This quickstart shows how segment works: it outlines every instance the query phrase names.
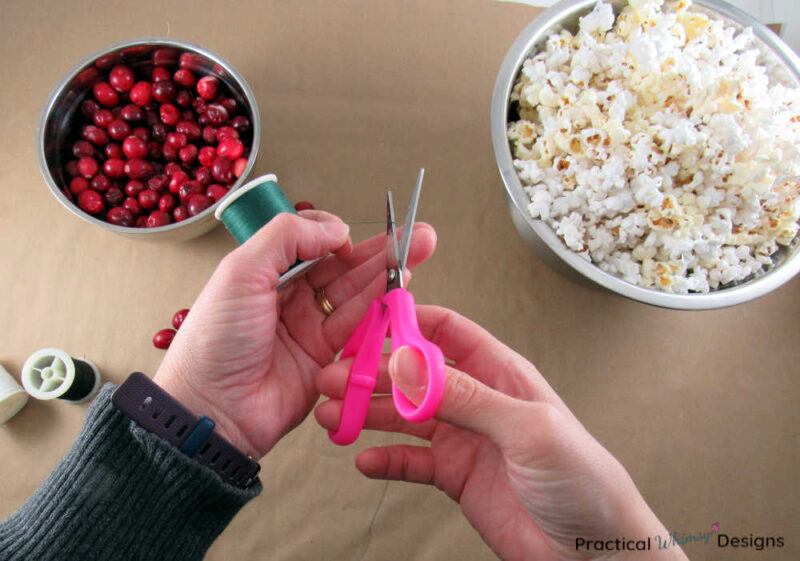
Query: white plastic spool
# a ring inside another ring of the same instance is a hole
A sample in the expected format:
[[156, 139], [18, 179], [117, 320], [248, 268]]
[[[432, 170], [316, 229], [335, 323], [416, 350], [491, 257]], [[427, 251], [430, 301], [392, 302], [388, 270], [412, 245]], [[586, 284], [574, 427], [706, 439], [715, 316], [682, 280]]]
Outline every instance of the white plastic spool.
[[20, 384], [0, 364], [0, 424], [3, 424], [19, 412], [25, 405], [29, 399], [28, 395]]
[[[22, 370], [22, 380], [25, 391], [36, 399], [47, 400], [59, 398], [69, 391], [75, 382], [76, 374], [75, 363], [71, 356], [61, 350], [53, 348], [43, 348], [32, 354], [25, 363]], [[76, 400], [62, 399], [70, 403], [82, 403], [88, 400], [96, 394], [102, 381], [99, 370], [93, 362], [86, 358], [79, 359], [90, 366], [94, 375], [94, 382], [91, 391], [85, 396]]]

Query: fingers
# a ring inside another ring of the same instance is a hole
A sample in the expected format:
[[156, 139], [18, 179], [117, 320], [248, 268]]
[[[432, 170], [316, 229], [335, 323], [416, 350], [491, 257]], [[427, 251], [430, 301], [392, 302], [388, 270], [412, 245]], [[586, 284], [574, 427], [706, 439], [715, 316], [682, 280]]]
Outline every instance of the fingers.
[[[316, 380], [316, 384], [318, 392], [328, 397], [336, 399], [343, 399], [346, 385], [353, 359], [352, 358], [334, 362], [328, 365], [317, 374]], [[373, 391], [376, 394], [389, 394], [391, 391], [391, 381], [388, 375], [388, 369], [389, 355], [382, 355], [375, 387]]]
[[387, 447], [370, 448], [361, 452], [356, 459], [356, 466], [365, 476], [375, 479], [400, 480], [409, 482], [429, 484], [434, 484], [435, 465], [433, 454], [430, 448], [406, 445], [394, 445]]
[[[393, 432], [405, 434], [430, 441], [437, 424], [435, 419], [421, 423], [413, 423], [406, 421], [397, 413], [391, 396], [375, 396], [371, 400], [363, 428], [365, 430], [376, 430], [386, 432]], [[339, 399], [332, 399], [320, 404], [315, 410], [315, 417], [321, 426], [329, 430], [336, 430], [339, 426], [343, 402]]]

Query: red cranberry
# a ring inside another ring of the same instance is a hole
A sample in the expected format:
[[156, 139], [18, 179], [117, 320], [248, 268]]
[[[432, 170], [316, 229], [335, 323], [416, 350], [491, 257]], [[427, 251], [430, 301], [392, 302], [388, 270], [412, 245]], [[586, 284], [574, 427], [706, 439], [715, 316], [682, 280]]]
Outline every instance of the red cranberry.
[[124, 167], [125, 169], [125, 163], [122, 159], [116, 158], [110, 158], [104, 162], [103, 167], [104, 172], [108, 177], [117, 179], [123, 177], [125, 174]]
[[109, 210], [106, 216], [109, 223], [120, 226], [127, 227], [131, 227], [134, 223], [134, 216], [129, 210], [122, 206], [118, 206]]
[[122, 108], [120, 114], [120, 118], [128, 122], [134, 122], [143, 121], [145, 118], [145, 114], [144, 110], [140, 107], [134, 104], [128, 104]]
[[210, 124], [210, 121], [206, 113], [201, 113], [198, 117], [197, 121], [199, 125], [205, 126]]
[[132, 130], [132, 136], [136, 137], [145, 142], [147, 142], [151, 139], [150, 130], [145, 127], [137, 127]]
[[98, 192], [88, 189], [78, 194], [78, 206], [85, 211], [91, 214], [100, 214], [105, 208], [105, 204], [102, 196]]
[[231, 122], [231, 126], [241, 133], [249, 132], [251, 126], [250, 120], [244, 115], [240, 115], [233, 118]]
[[111, 187], [111, 180], [107, 176], [102, 174], [97, 174], [90, 182], [90, 188], [98, 192], [104, 192]]
[[128, 137], [131, 133], [131, 129], [129, 125], [125, 121], [121, 120], [113, 120], [108, 126], [108, 134], [113, 140], [121, 141]]
[[155, 209], [158, 205], [159, 198], [159, 194], [155, 191], [149, 189], [145, 189], [139, 193], [138, 197], [138, 201], [142, 208], [149, 210]]
[[159, 113], [161, 121], [166, 125], [172, 126], [176, 125], [179, 121], [181, 117], [181, 113], [175, 105], [169, 103], [165, 103], [161, 105]]
[[128, 159], [143, 158], [148, 154], [147, 143], [143, 140], [134, 136], [130, 136], [123, 141], [122, 149], [125, 155]]
[[209, 104], [204, 114], [208, 119], [210, 124], [217, 126], [225, 125], [229, 118], [228, 112], [222, 104]]
[[96, 160], [92, 157], [84, 156], [79, 159], [78, 164], [78, 168], [81, 175], [82, 176], [87, 179], [90, 179], [96, 175], [99, 170], [99, 166]]
[[78, 167], [78, 160], [69, 160], [66, 165], [66, 170], [69, 177], [76, 177], [81, 176]]
[[93, 93], [96, 100], [102, 105], [106, 107], [111, 107], [117, 105], [119, 101], [119, 94], [106, 82], [99, 82], [93, 86]]
[[238, 158], [233, 164], [233, 172], [235, 177], [237, 178], [241, 177], [247, 167], [248, 161], [246, 158]]
[[182, 148], [186, 146], [188, 142], [187, 136], [182, 133], [174, 132], [167, 135], [166, 143], [175, 148], [178, 149]]
[[130, 197], [138, 197], [138, 194], [144, 190], [145, 186], [142, 182], [135, 180], [131, 180], [126, 184], [125, 189], [125, 193]]
[[213, 181], [213, 177], [210, 168], [203, 166], [195, 170], [195, 179], [203, 185], [205, 186], [210, 185]]
[[183, 120], [177, 123], [176, 128], [176, 132], [180, 133], [185, 134], [190, 141], [195, 141], [201, 139], [202, 133], [200, 126], [196, 122]]
[[[122, 105], [117, 105], [119, 106], [112, 107], [111, 110], [112, 114], [116, 120], [117, 119], [121, 117], [120, 116], [122, 109]], [[127, 102], [126, 101], [122, 101], [122, 96], [127, 94], [121, 94], [120, 97], [123, 104], [127, 104]]]
[[188, 144], [188, 145], [180, 149], [179, 153], [179, 157], [181, 161], [188, 164], [195, 160], [198, 154], [198, 150], [196, 146], [192, 144]]
[[[172, 342], [175, 336], [176, 331], [168, 328], [169, 329], [163, 329], [156, 333], [153, 339], [153, 344], [156, 348], [161, 349], [168, 349]], [[149, 219], [148, 220], [148, 226], [150, 226]]]
[[159, 122], [154, 124], [151, 129], [153, 139], [159, 142], [163, 142], [167, 139], [168, 129], [164, 123]]
[[144, 107], [148, 105], [152, 102], [152, 92], [150, 83], [146, 82], [140, 82], [135, 84], [130, 91], [130, 97], [132, 102], [140, 107]]
[[179, 205], [174, 209], [173, 214], [174, 219], [176, 222], [180, 222], [189, 218], [188, 210], [185, 205]]
[[193, 196], [195, 195], [204, 193], [205, 190], [202, 185], [197, 181], [186, 181], [179, 187], [178, 193], [180, 200], [184, 203], [188, 203]]
[[218, 202], [222, 198], [228, 193], [228, 189], [222, 185], [216, 184], [212, 184], [207, 187], [206, 191], [206, 195], [214, 202]]
[[171, 177], [178, 171], [182, 172], [184, 171], [180, 164], [173, 162], [171, 162], [165, 165], [164, 172], [165, 174]]
[[215, 180], [220, 183], [227, 184], [233, 179], [232, 166], [231, 160], [225, 157], [217, 155], [212, 164], [212, 174]]
[[170, 193], [165, 193], [160, 196], [158, 203], [158, 207], [161, 211], [166, 213], [170, 212], [174, 209], [176, 205], [176, 201], [174, 196]]
[[212, 202], [206, 195], [202, 194], [194, 194], [190, 199], [187, 206], [188, 210], [190, 216], [194, 216], [202, 212], [211, 206]]
[[83, 138], [91, 142], [97, 146], [101, 146], [105, 145], [108, 141], [108, 136], [105, 130], [100, 128], [93, 125], [88, 125], [83, 128], [82, 134]]
[[217, 128], [212, 126], [205, 126], [202, 131], [202, 137], [205, 142], [209, 144], [215, 144], [217, 141]]
[[119, 92], [128, 92], [133, 86], [135, 78], [133, 72], [129, 67], [122, 65], [118, 65], [113, 68], [110, 73], [109, 78], [110, 85]]
[[216, 97], [219, 85], [219, 81], [216, 77], [209, 76], [198, 79], [196, 88], [199, 96], [205, 100], [212, 100]]
[[155, 191], [159, 193], [163, 192], [167, 187], [170, 181], [170, 179], [167, 175], [163, 174], [158, 174], [148, 179], [147, 184], [148, 188]]
[[173, 66], [177, 64], [179, 59], [179, 53], [175, 48], [169, 47], [165, 47], [157, 49], [153, 52], [152, 59], [153, 65], [158, 67], [163, 66]]
[[106, 158], [121, 158], [125, 157], [124, 152], [120, 144], [114, 143], [110, 143], [105, 146], [104, 150]]
[[200, 97], [196, 97], [193, 101], [192, 105], [195, 112], [199, 115], [204, 113], [207, 105], [205, 100]]
[[104, 55], [97, 59], [94, 64], [98, 68], [104, 70], [113, 66], [121, 62], [122, 58], [120, 53], [116, 52]]
[[179, 149], [178, 149], [167, 143], [165, 143], [162, 148], [162, 152], [163, 158], [169, 162], [176, 162], [178, 159], [178, 155]]
[[238, 139], [239, 135], [238, 131], [234, 128], [230, 126], [223, 126], [218, 129], [217, 134], [217, 140], [220, 142], [224, 140], [229, 138]]
[[70, 183], [69, 189], [74, 195], [78, 195], [85, 190], [89, 189], [89, 183], [87, 179], [83, 177], [74, 177]]
[[146, 226], [150, 228], [155, 227], [159, 227], [167, 225], [172, 221], [170, 215], [159, 210], [153, 210], [150, 214], [147, 219]]
[[187, 173], [183, 171], [177, 171], [171, 176], [171, 180], [168, 188], [171, 193], [175, 194], [179, 193], [179, 190], [182, 185], [190, 179]]
[[176, 95], [175, 102], [181, 107], [187, 107], [191, 106], [193, 99], [192, 94], [187, 90], [180, 90]]
[[151, 176], [153, 172], [152, 164], [142, 159], [134, 158], [127, 161], [125, 165], [125, 174], [132, 179], [145, 179]]
[[232, 114], [236, 112], [238, 105], [237, 101], [233, 98], [227, 98], [222, 100], [221, 104], [225, 107], [229, 114]]
[[137, 216], [135, 223], [135, 227], [140, 228], [145, 228], [147, 224], [147, 216], [142, 215], [138, 217]]
[[140, 215], [143, 211], [141, 206], [136, 198], [129, 197], [124, 201], [122, 206], [130, 211], [133, 216], [136, 217]]
[[305, 201], [300, 201], [294, 205], [295, 210], [299, 212], [299, 211], [308, 210], [313, 210], [315, 209], [314, 205], [309, 202]]
[[176, 89], [175, 84], [171, 81], [169, 79], [157, 81], [152, 85], [152, 95], [155, 100], [161, 103], [167, 103], [175, 97]]
[[174, 81], [181, 86], [187, 88], [191, 88], [195, 86], [196, 81], [194, 76], [190, 70], [183, 68], [181, 68], [174, 73]]
[[125, 199], [125, 196], [122, 191], [117, 187], [112, 186], [105, 192], [104, 197], [107, 204], [112, 207], [117, 207], [122, 204]]
[[151, 81], [154, 83], [159, 81], [170, 80], [171, 78], [170, 72], [165, 68], [161, 67], [157, 67], [152, 70], [151, 76]]
[[180, 68], [195, 69], [203, 67], [205, 63], [202, 57], [198, 54], [185, 52], [180, 55]]
[[189, 309], [181, 309], [173, 315], [172, 322], [173, 326], [176, 330], [180, 328], [182, 324], [185, 320], [189, 312]]
[[86, 140], [79, 140], [74, 143], [72, 152], [74, 157], [78, 158], [87, 157], [92, 157], [95, 153], [95, 149], [93, 144]]
[[216, 148], [209, 146], [205, 146], [199, 150], [198, 157], [198, 161], [204, 166], [211, 166], [216, 155]]
[[96, 126], [103, 128], [107, 128], [110, 123], [114, 121], [114, 115], [111, 110], [105, 109], [101, 109], [94, 113], [93, 120]]
[[83, 101], [81, 105], [81, 112], [86, 119], [92, 119], [94, 115], [99, 109], [99, 106], [94, 100], [88, 99]]
[[220, 141], [217, 147], [217, 153], [219, 156], [223, 156], [231, 160], [235, 160], [242, 156], [244, 149], [242, 142], [235, 138], [226, 138]]

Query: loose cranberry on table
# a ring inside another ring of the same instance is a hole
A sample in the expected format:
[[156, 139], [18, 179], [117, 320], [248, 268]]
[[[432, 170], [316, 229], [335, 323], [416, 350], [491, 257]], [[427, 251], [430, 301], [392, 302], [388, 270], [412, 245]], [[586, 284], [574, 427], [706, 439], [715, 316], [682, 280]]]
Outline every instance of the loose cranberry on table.
[[305, 201], [300, 201], [294, 205], [295, 210], [299, 212], [299, 211], [308, 210], [315, 210], [315, 208], [313, 204], [309, 202]]
[[156, 348], [161, 349], [168, 349], [174, 338], [176, 333], [175, 329], [167, 328], [168, 329], [163, 329], [156, 333], [153, 339], [153, 344]]
[[188, 309], [181, 309], [174, 314], [172, 318], [172, 324], [175, 329], [179, 329], [185, 320], [190, 310]]

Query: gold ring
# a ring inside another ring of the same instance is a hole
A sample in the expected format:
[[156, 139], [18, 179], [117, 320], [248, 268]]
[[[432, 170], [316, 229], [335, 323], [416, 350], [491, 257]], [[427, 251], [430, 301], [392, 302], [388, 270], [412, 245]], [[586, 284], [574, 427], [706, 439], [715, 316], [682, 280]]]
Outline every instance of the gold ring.
[[334, 308], [333, 306], [326, 296], [324, 287], [316, 292], [316, 299], [321, 306], [326, 315], [330, 316], [334, 312]]

